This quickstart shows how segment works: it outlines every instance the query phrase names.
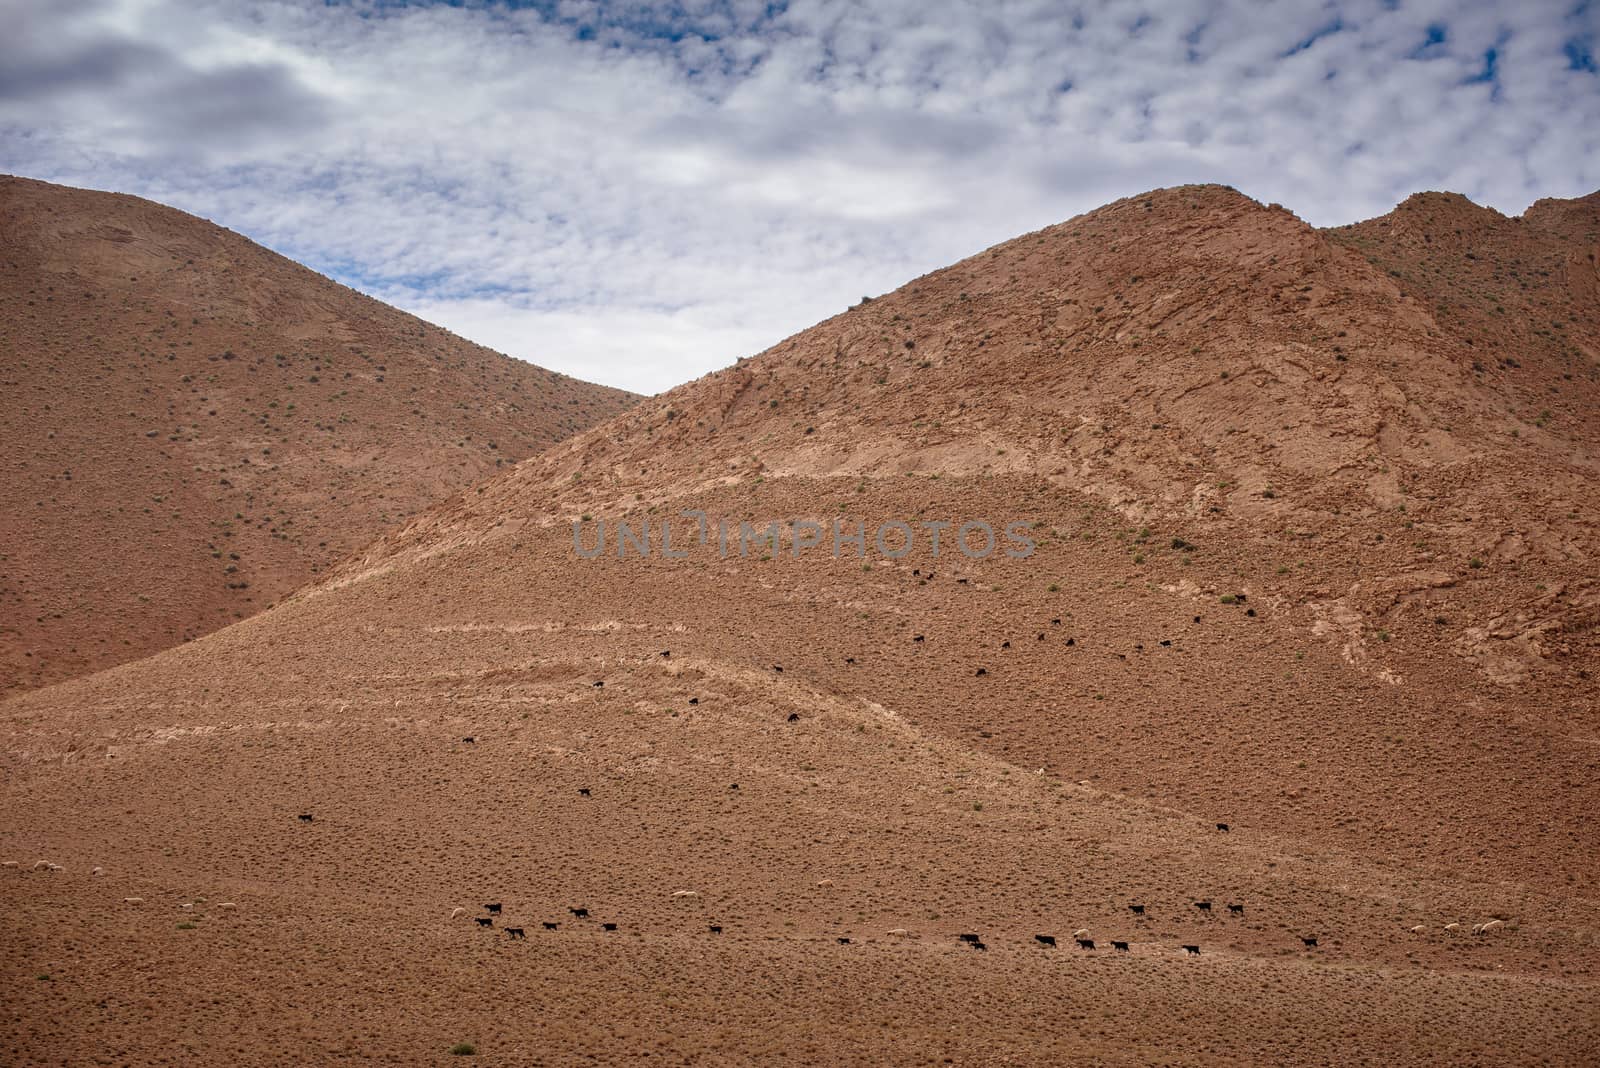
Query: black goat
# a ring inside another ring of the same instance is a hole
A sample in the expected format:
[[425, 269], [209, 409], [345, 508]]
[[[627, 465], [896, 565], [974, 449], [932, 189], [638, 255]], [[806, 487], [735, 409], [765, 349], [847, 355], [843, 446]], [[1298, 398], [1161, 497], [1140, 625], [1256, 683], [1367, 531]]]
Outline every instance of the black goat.
[[493, 926], [493, 919], [490, 917], [478, 917], [474, 919], [478, 926], [488, 928]]
[[491, 914], [500, 914], [502, 911], [502, 903], [491, 903], [484, 906], [487, 912]]
[[721, 934], [723, 931], [723, 926], [714, 924], [709, 926], [709, 932], [715, 934]]
[[979, 940], [975, 942], [969, 943], [974, 950], [979, 951], [987, 951], [987, 945]]
[[781, 665], [774, 665], [773, 670], [778, 673], [782, 673], [784, 669]]
[[969, 943], [976, 943], [982, 940], [979, 934], [973, 933], [964, 933], [958, 935], [958, 940]]
[[666, 658], [670, 658], [671, 654], [670, 650], [663, 650], [660, 654], [661, 657]]
[[1065, 643], [1066, 646], [1071, 647], [1075, 646], [1076, 643], [1074, 638], [1069, 637]]
[[302, 822], [313, 822], [313, 815], [309, 813], [303, 813], [298, 816], [298, 820]]
[[514, 939], [525, 939], [525, 933], [523, 927], [512, 927], [504, 929], [509, 938]]
[[1195, 903], [1197, 909], [1204, 912], [1211, 912], [1211, 901], [1200, 901]]
[[1146, 906], [1142, 904], [1130, 904], [1128, 907], [1133, 914], [1141, 916], [1145, 914]]
[[1004, 649], [1009, 649], [1011, 644], [1009, 640], [1002, 641], [1001, 648]]
[[787, 718], [787, 722], [793, 723], [799, 721], [800, 717], [797, 712], [791, 712]]
[[593, 683], [594, 688], [603, 688], [605, 682], [598, 680]]
[[1045, 946], [1053, 948], [1057, 946], [1056, 938], [1051, 935], [1037, 934], [1034, 936], [1036, 941]]
[[608, 922], [601, 924], [604, 931], [613, 932], [618, 929], [618, 925], [613, 922]]
[[544, 921], [542, 924], [543, 929], [550, 931], [554, 931], [558, 929], [559, 924], [555, 922]]
[[913, 643], [921, 643], [925, 641], [925, 636], [921, 634], [918, 634], [913, 637]]
[[1216, 829], [1220, 832], [1230, 832], [1230, 826], [1226, 823], [1216, 823]]
[[578, 793], [579, 791], [580, 796], [588, 797], [592, 796], [590, 788], [579, 788]]
[[689, 699], [689, 705], [694, 706], [698, 705], [699, 701], [699, 697], [693, 697]]
[[1054, 618], [1050, 621], [1052, 625], [1061, 625], [1061, 618], [1057, 617], [1058, 618]]
[[1200, 955], [1200, 948], [1196, 945], [1183, 945], [1183, 949], [1187, 955]]
[[1095, 950], [1096, 946], [1094, 941], [1091, 939], [1078, 938], [1076, 941], [1080, 949], [1089, 950]]
[[1125, 941], [1114, 941], [1112, 943], [1114, 951], [1125, 952], [1130, 952], [1130, 947], [1129, 942]]
[[985, 668], [978, 668], [975, 673], [976, 676], [986, 676], [987, 672]]
[[847, 937], [838, 937], [837, 942], [842, 945], [847, 945], [851, 944], [851, 939]]
[[1226, 907], [1230, 913], [1242, 915], [1244, 911], [1244, 906], [1241, 904], [1230, 904]]
[[462, 739], [463, 743], [470, 744], [475, 744], [475, 740], [476, 740], [474, 736], [464, 736]]
[[1317, 947], [1318, 943], [1317, 937], [1314, 936], [1310, 937], [1302, 937], [1302, 941], [1305, 946], [1311, 948]]
[[578, 907], [576, 908], [569, 908], [569, 912], [575, 917], [580, 918], [587, 918], [589, 914], [588, 910], [585, 908]]
[[852, 665], [856, 663], [855, 658], [851, 657], [847, 657], [845, 662]]

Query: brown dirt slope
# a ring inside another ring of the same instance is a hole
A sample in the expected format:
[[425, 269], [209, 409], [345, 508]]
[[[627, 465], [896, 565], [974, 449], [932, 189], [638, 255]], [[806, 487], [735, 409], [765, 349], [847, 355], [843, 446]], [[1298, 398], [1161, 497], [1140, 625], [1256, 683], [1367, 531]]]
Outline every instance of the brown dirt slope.
[[0, 176], [0, 464], [0, 693], [35, 686], [136, 658], [211, 631], [263, 608], [340, 556], [456, 489], [620, 411], [632, 396], [507, 358], [376, 302], [206, 221], [141, 199]]
[[[1552, 346], [1491, 369], [1426, 292], [1335, 235], [1219, 187], [1157, 190], [1014, 241], [845, 312], [751, 360], [642, 404], [419, 516], [274, 608], [200, 641], [0, 704], [6, 826], [0, 829], [5, 1050], [12, 1061], [442, 1062], [458, 1040], [492, 1063], [1123, 1064], [1590, 1064], [1600, 1050], [1599, 709], [1595, 686], [1595, 368]], [[906, 557], [791, 551], [787, 523], [837, 520], [871, 530], [884, 520], [1026, 521], [1038, 550], [1026, 559], [933, 554], [925, 530]], [[653, 556], [576, 556], [571, 522], [652, 522]], [[1531, 281], [1581, 352], [1597, 338], [1579, 270]], [[700, 544], [687, 510], [780, 531], [779, 551]], [[1521, 259], [1530, 253], [1481, 236], [1477, 254]], [[1536, 213], [1571, 241], [1559, 204]], [[683, 559], [659, 553], [664, 521]]]

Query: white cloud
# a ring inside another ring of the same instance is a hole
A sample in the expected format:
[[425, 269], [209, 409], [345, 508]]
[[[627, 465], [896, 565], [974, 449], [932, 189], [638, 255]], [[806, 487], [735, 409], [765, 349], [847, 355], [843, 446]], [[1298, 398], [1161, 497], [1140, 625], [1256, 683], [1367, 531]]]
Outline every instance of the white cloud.
[[[0, 23], [17, 28], [0, 46], [0, 167], [36, 177], [140, 193], [219, 220], [359, 287], [507, 352], [613, 384], [654, 392], [753, 352], [858, 300], [1009, 237], [1156, 185], [1221, 180], [1326, 225], [1381, 213], [1418, 188], [1453, 188], [1509, 213], [1544, 195], [1576, 196], [1600, 186], [1600, 75], [1570, 63], [1568, 43], [1595, 35], [1600, 7], [1532, 0], [1514, 6], [1426, 0], [1293, 4], [1238, 0], [1159, 4], [1041, 0], [797, 0], [770, 14], [765, 3], [698, 0], [662, 5], [565, 0], [536, 11], [494, 6], [222, 0], [0, 0]], [[1494, 48], [1497, 81], [1474, 82]], [[1434, 25], [1445, 38], [1413, 60]]]

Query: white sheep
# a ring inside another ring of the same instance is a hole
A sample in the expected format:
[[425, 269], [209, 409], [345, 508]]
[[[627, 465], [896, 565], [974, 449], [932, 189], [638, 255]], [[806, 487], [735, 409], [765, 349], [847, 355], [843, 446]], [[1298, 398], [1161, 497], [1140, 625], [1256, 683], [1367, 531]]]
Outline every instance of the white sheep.
[[885, 933], [889, 936], [899, 938], [910, 938], [910, 933], [907, 929], [901, 928], [894, 928]]
[[138, 905], [143, 903], [144, 899], [140, 897], [127, 897], [123, 899], [125, 903]]
[[32, 870], [36, 872], [52, 870], [52, 866], [50, 862], [43, 860], [38, 860], [33, 866]]
[[1481, 925], [1478, 933], [1486, 933], [1494, 929], [1504, 925], [1503, 921], [1497, 919], [1488, 921]]
[[831, 888], [835, 885], [832, 879], [824, 878], [816, 883], [817, 888]]
[[1458, 923], [1452, 923], [1445, 925], [1444, 930], [1452, 932], [1459, 930], [1461, 925]]
[[464, 915], [467, 911], [464, 907], [455, 907], [450, 914], [450, 919], [454, 920]]
[[184, 910], [192, 910], [193, 906], [192, 903], [180, 903], [178, 907]]
[[233, 910], [238, 908], [236, 903], [229, 901], [217, 903], [217, 908], [225, 910]]
[[681, 889], [673, 892], [672, 896], [675, 898], [696, 898], [700, 895], [695, 891], [687, 889]]
[[1427, 929], [1425, 925], [1418, 924], [1408, 929], [1409, 933], [1416, 934], [1424, 932]]
[[1084, 928], [1077, 929], [1079, 930], [1074, 931], [1072, 936], [1076, 939], [1085, 939], [1089, 937], [1090, 933], [1088, 929]]
[[20, 864], [16, 861], [5, 861], [0, 863], [0, 867], [16, 869], [20, 869]]
[[103, 867], [97, 866], [92, 869], [91, 874], [92, 876], [97, 877], [103, 875]]

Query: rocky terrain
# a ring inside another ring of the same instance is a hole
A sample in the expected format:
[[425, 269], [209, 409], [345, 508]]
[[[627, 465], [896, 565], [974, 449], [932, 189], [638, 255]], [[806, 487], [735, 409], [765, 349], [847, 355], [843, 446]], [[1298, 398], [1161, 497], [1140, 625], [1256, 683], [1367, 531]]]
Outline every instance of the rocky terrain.
[[482, 348], [355, 292], [204, 220], [137, 198], [0, 176], [0, 518], [0, 694], [53, 682], [154, 653], [260, 611], [338, 559], [442, 497], [624, 409], [632, 395], [568, 378]]
[[[1595, 199], [1541, 203], [1512, 220], [1446, 195], [1417, 196], [1382, 219], [1325, 232], [1223, 187], [1182, 187], [1123, 200], [876, 296], [736, 366], [637, 405], [412, 518], [274, 606], [199, 641], [0, 704], [3, 745], [4, 1055], [12, 1063], [308, 1063], [681, 1064], [1591, 1064], [1600, 1053], [1599, 712], [1596, 697], [1596, 396], [1600, 351]], [[953, 549], [956, 527], [979, 519], [1032, 540], [1031, 556]], [[864, 548], [795, 547], [795, 534], [860, 525]], [[909, 554], [872, 534], [897, 520], [916, 535]], [[617, 549], [621, 521], [655, 550]], [[778, 535], [740, 552], [738, 526]], [[923, 523], [951, 522], [936, 557]]]

